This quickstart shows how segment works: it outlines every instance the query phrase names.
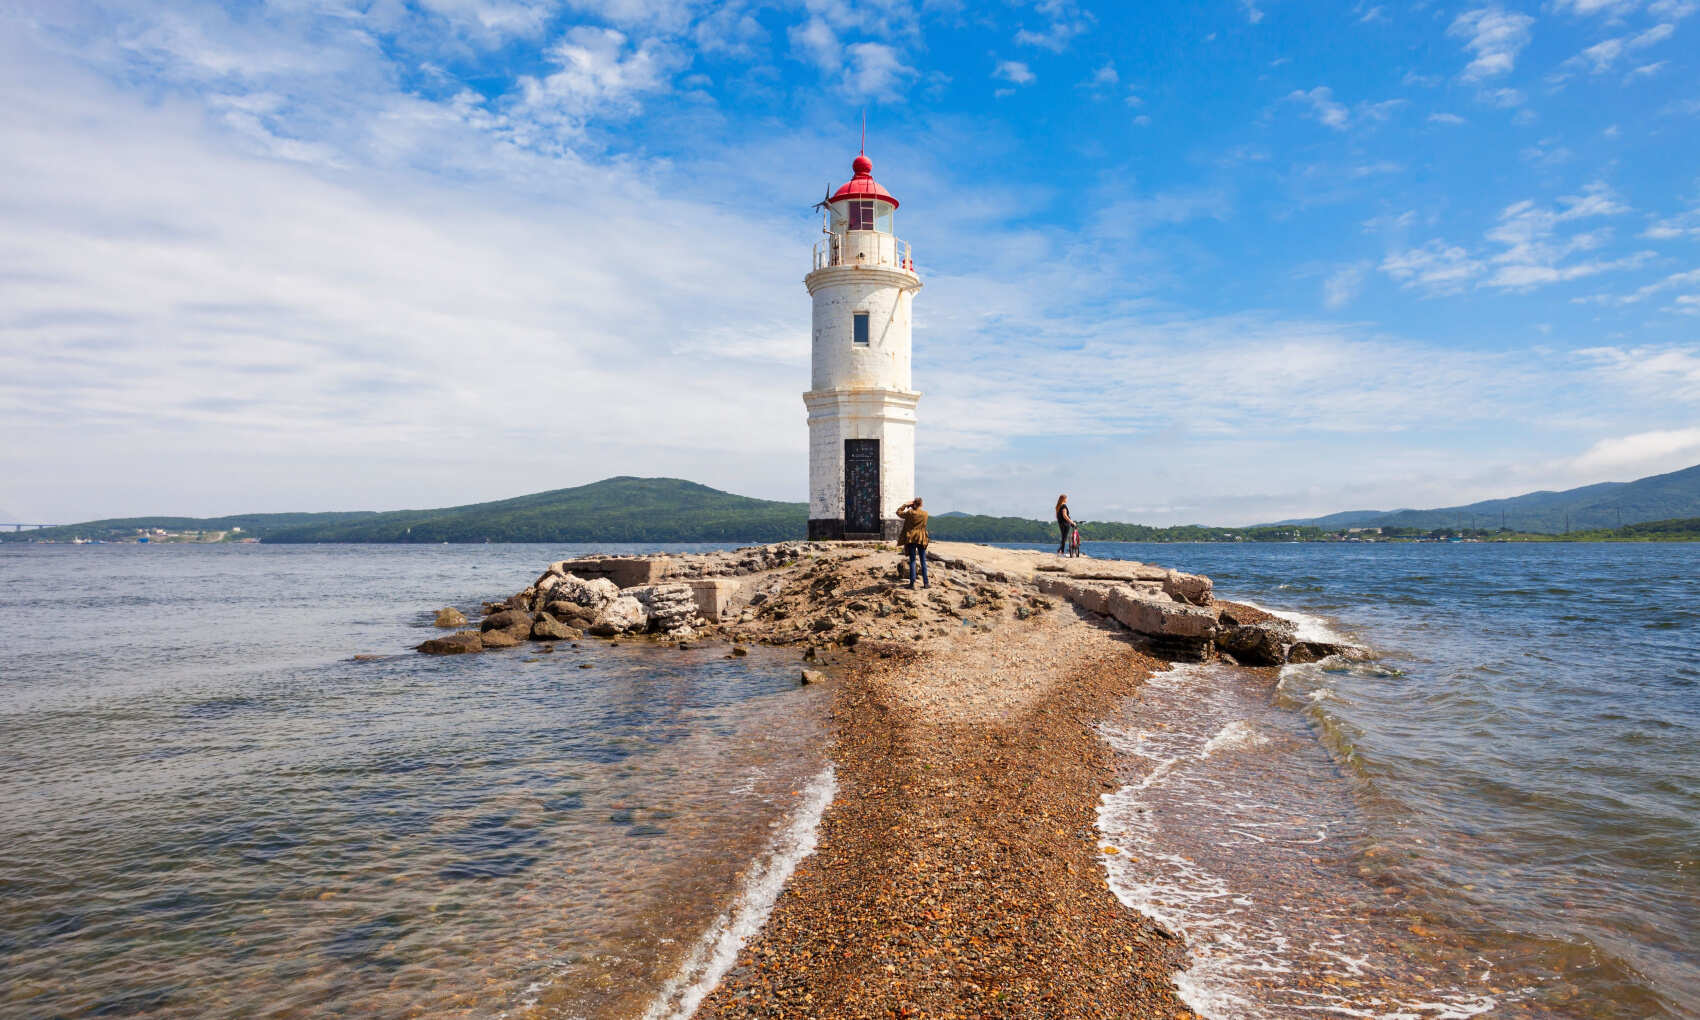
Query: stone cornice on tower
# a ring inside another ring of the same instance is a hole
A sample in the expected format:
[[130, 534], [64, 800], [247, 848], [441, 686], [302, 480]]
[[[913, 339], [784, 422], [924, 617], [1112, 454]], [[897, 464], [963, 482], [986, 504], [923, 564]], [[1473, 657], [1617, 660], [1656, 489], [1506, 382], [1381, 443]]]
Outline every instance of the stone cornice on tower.
[[811, 296], [822, 286], [832, 286], [855, 282], [895, 287], [912, 293], [920, 290], [923, 285], [918, 276], [910, 271], [890, 267], [874, 266], [841, 265], [825, 267], [814, 270], [805, 276], [804, 282]]

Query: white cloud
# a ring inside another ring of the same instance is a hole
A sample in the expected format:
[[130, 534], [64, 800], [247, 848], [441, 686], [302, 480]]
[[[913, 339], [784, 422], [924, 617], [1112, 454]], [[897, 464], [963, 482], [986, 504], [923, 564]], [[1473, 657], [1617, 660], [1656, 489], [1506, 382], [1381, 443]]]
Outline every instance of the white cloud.
[[1609, 38], [1586, 48], [1563, 64], [1564, 68], [1578, 67], [1586, 69], [1595, 75], [1607, 72], [1625, 55], [1658, 43], [1674, 34], [1675, 26], [1670, 23], [1662, 23], [1636, 35]]
[[1014, 40], [1017, 44], [1037, 47], [1060, 53], [1066, 49], [1075, 38], [1088, 32], [1094, 20], [1089, 13], [1081, 10], [1070, 0], [1043, 0], [1037, 7], [1038, 11], [1048, 17], [1050, 23], [1042, 30], [1037, 32], [1022, 28], [1016, 33]]
[[1700, 202], [1694, 207], [1671, 216], [1655, 220], [1640, 234], [1643, 238], [1658, 240], [1672, 240], [1684, 238], [1700, 238]]
[[813, 64], [824, 72], [831, 72], [837, 68], [842, 57], [842, 50], [837, 35], [827, 21], [819, 17], [811, 17], [806, 21], [790, 27], [788, 35], [793, 52], [801, 59]]
[[1429, 123], [1439, 124], [1451, 126], [1464, 124], [1466, 121], [1464, 117], [1449, 113], [1441, 112], [1430, 114], [1427, 119]]
[[1331, 310], [1337, 310], [1344, 307], [1357, 297], [1362, 288], [1366, 274], [1364, 265], [1360, 263], [1343, 267], [1328, 276], [1324, 283], [1323, 292], [1324, 306]]
[[1463, 81], [1477, 81], [1505, 74], [1513, 69], [1517, 55], [1528, 45], [1534, 18], [1495, 6], [1472, 10], [1458, 16], [1448, 28], [1448, 35], [1464, 39], [1466, 48], [1473, 54], [1473, 59], [1460, 75]]
[[1432, 294], [1449, 294], [1463, 291], [1486, 267], [1462, 247], [1433, 239], [1420, 247], [1390, 254], [1380, 264], [1380, 269], [1405, 286], [1420, 289]]
[[1321, 123], [1336, 130], [1345, 130], [1348, 124], [1349, 114], [1347, 107], [1333, 99], [1332, 90], [1326, 86], [1318, 86], [1308, 90], [1295, 90], [1285, 97], [1289, 100], [1307, 103], [1311, 108], [1314, 116]]
[[686, 65], [689, 59], [666, 43], [653, 38], [631, 46], [627, 36], [616, 29], [575, 26], [545, 52], [546, 58], [560, 69], [543, 77], [523, 76], [518, 80], [518, 95], [511, 108], [511, 115], [534, 125], [521, 133], [527, 142], [574, 133], [592, 115], [631, 114], [638, 112], [640, 97], [669, 88], [671, 74]]
[[997, 63], [992, 73], [993, 78], [1001, 79], [1019, 86], [1030, 84], [1035, 81], [1036, 77], [1024, 62], [1010, 60], [1005, 60]]
[[1594, 372], [1611, 378], [1649, 400], [1688, 402], [1700, 400], [1700, 348], [1676, 346], [1642, 346], [1630, 348], [1609, 346], [1581, 350], [1578, 354], [1591, 364]]
[[1681, 467], [1700, 459], [1700, 428], [1653, 431], [1600, 440], [1575, 460], [1575, 469], [1583, 472], [1606, 471], [1635, 468], [1637, 474], [1654, 471], [1647, 465], [1679, 460]]
[[915, 69], [903, 63], [896, 49], [883, 43], [861, 42], [850, 45], [847, 49], [851, 63], [845, 74], [845, 86], [850, 93], [857, 96], [897, 99], [902, 91], [918, 74]]

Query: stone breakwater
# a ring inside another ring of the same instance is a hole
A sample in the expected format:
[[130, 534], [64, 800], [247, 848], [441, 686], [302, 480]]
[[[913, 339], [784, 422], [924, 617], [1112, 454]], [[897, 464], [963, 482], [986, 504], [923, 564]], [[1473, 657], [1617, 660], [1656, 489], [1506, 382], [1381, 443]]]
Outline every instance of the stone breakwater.
[[[1122, 628], [1145, 650], [1172, 660], [1271, 666], [1354, 652], [1346, 646], [1299, 640], [1293, 624], [1253, 607], [1217, 601], [1210, 578], [1136, 562], [1065, 559], [1027, 550], [1007, 550], [964, 543], [937, 543], [927, 555], [939, 582], [930, 589], [911, 589], [896, 551], [878, 544], [789, 542], [706, 554], [586, 558], [552, 563], [529, 587], [499, 602], [484, 602], [480, 625], [422, 643], [418, 650], [432, 654], [460, 654], [541, 642], [643, 634], [679, 642], [713, 635], [768, 644], [808, 646], [812, 655], [854, 647], [863, 640], [923, 648], [967, 626], [986, 632], [1006, 617], [1022, 622], [1067, 602], [1094, 622]], [[468, 619], [453, 607], [437, 612], [438, 627], [465, 627]]]
[[1151, 675], [1177, 659], [1269, 664], [1340, 650], [1298, 641], [1290, 626], [1258, 609], [1216, 600], [1209, 578], [1142, 564], [1082, 560], [958, 543], [934, 544], [931, 588], [911, 588], [898, 550], [873, 543], [783, 543], [726, 553], [561, 561], [508, 599], [485, 604], [481, 626], [424, 643], [423, 651], [472, 651], [521, 642], [643, 634], [684, 646], [724, 641], [734, 657], [754, 642], [801, 649], [803, 683], [828, 681], [833, 703], [832, 758], [839, 790], [821, 820], [815, 854], [799, 863], [765, 923], [694, 1015], [737, 1018], [892, 1017], [1102, 1018], [1195, 1016], [1174, 992], [1173, 975], [1188, 959], [1180, 938], [1120, 904], [1109, 887], [1095, 822], [1101, 796], [1117, 788], [1115, 762], [1098, 726]]

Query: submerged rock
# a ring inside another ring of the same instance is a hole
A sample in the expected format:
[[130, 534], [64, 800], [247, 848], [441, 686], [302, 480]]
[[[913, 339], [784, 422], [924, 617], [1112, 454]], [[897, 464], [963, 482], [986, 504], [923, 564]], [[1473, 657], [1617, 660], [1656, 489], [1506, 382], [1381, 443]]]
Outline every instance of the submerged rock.
[[446, 607], [437, 611], [434, 621], [434, 625], [441, 628], [453, 628], [466, 626], [468, 622], [467, 618], [458, 610], [451, 607]]
[[442, 637], [430, 639], [419, 645], [417, 650], [425, 654], [448, 655], [481, 652], [485, 646], [479, 632], [468, 630]]
[[524, 641], [526, 637], [524, 633], [513, 630], [490, 630], [482, 633], [481, 638], [484, 649], [491, 649], [517, 646]]

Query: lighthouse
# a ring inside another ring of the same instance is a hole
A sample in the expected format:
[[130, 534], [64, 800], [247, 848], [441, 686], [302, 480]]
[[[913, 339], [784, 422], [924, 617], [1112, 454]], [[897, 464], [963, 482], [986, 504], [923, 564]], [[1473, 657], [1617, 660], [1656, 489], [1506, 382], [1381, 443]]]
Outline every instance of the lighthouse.
[[914, 452], [917, 403], [921, 395], [911, 387], [911, 315], [914, 295], [922, 288], [908, 246], [894, 235], [897, 200], [872, 178], [872, 162], [863, 152], [852, 163], [853, 177], [824, 202], [823, 235], [815, 245], [812, 270], [804, 279], [813, 304], [810, 390], [804, 393], [810, 439], [810, 540], [897, 539], [900, 525], [894, 509], [914, 497]]

